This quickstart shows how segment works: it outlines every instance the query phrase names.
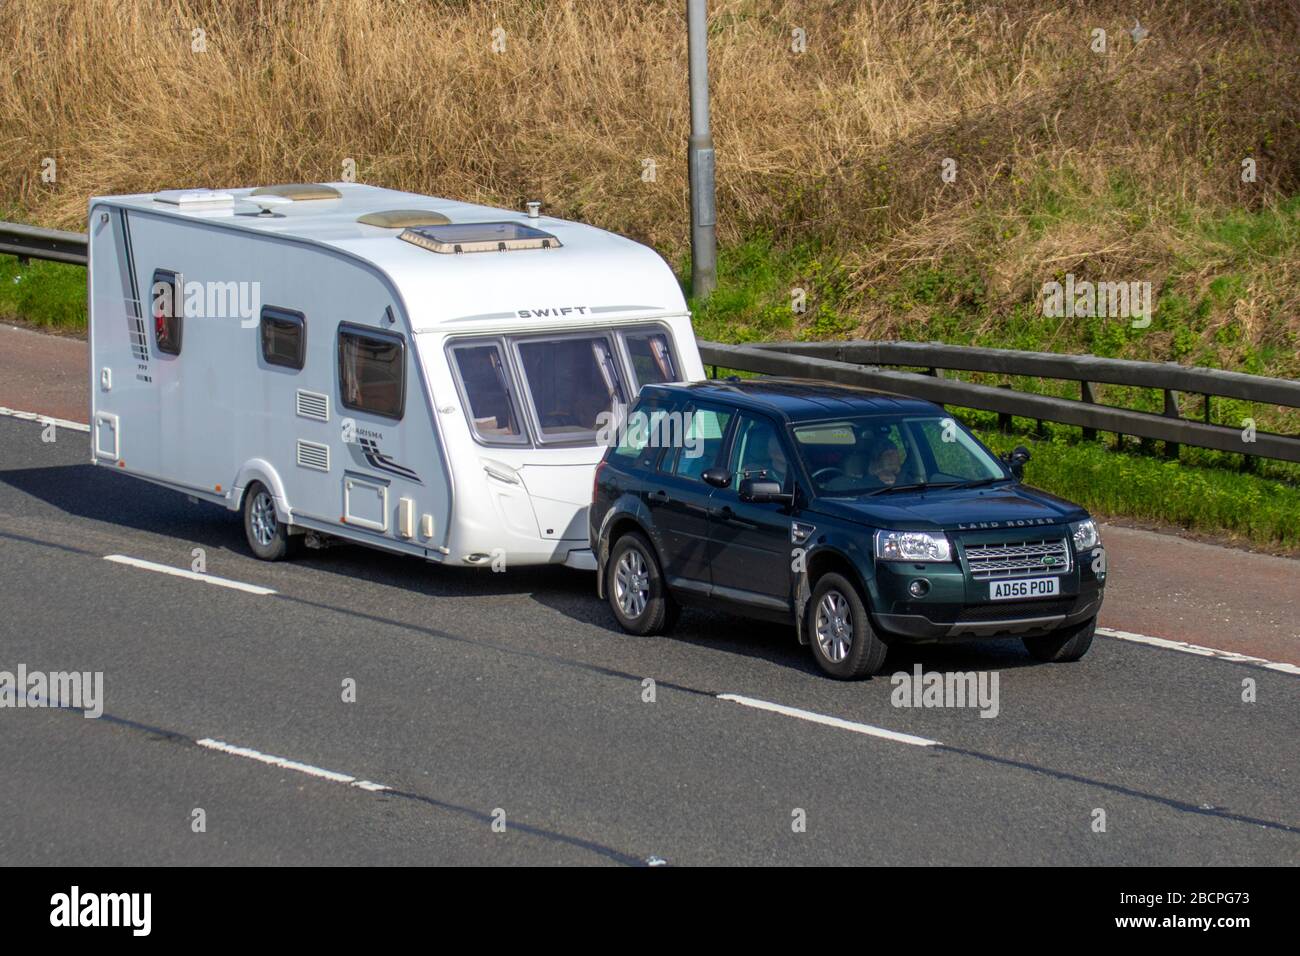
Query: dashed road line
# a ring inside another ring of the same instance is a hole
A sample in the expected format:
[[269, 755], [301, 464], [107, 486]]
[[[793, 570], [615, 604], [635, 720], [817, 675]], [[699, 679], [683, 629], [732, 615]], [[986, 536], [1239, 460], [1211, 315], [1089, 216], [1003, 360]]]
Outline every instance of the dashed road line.
[[1108, 628], [1096, 627], [1096, 633], [1112, 638], [1205, 657], [1209, 657], [1230, 662], [1255, 666], [1293, 675], [1300, 676], [1300, 665], [1271, 661], [1266, 659], [1189, 643]]
[[369, 792], [391, 791], [391, 787], [366, 780], [361, 780], [353, 776], [262, 752], [249, 748], [234, 745], [210, 738], [196, 740], [198, 746], [235, 756], [247, 758], [283, 769], [290, 770], [333, 782], [341, 783]]
[[10, 417], [21, 420], [32, 421], [42, 425], [53, 424], [57, 427], [89, 433], [90, 429], [88, 424], [42, 415], [38, 413], [23, 411], [0, 406], [0, 416]]
[[807, 721], [914, 746], [931, 747], [940, 745], [939, 741], [903, 733], [848, 720], [745, 696], [727, 693], [717, 695], [718, 699], [733, 702], [745, 706]]
[[273, 595], [278, 593], [273, 589], [207, 574], [179, 568], [118, 554], [104, 556], [104, 560], [133, 567], [197, 581], [262, 596]]

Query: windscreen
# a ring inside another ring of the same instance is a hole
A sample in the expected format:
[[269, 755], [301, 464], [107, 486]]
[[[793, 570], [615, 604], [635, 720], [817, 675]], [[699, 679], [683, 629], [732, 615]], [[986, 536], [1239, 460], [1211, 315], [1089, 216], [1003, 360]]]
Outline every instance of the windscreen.
[[830, 497], [848, 497], [909, 485], [950, 486], [1006, 479], [1006, 472], [994, 456], [960, 423], [949, 417], [866, 416], [798, 426], [794, 430], [797, 448], [818, 494]]

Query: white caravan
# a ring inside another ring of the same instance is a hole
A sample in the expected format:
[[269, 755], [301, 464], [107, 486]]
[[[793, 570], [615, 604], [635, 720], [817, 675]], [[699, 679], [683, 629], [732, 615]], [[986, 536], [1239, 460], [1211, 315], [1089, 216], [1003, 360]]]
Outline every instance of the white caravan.
[[97, 197], [89, 205], [89, 281], [93, 462], [242, 512], [250, 547], [260, 558], [279, 559], [298, 535], [314, 546], [332, 536], [446, 563], [468, 565], [557, 563], [593, 569], [586, 520], [595, 468], [605, 448], [596, 439], [603, 411], [632, 401], [643, 383], [704, 378], [685, 302], [673, 273], [657, 252], [588, 225], [519, 213], [355, 184], [337, 183]]

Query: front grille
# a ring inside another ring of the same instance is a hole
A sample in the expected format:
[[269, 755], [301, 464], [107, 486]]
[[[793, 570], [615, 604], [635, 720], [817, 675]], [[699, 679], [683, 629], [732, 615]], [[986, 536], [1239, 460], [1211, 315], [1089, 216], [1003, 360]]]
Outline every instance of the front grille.
[[997, 602], [969, 607], [959, 614], [956, 623], [969, 623], [1002, 620], [1012, 620], [1055, 616], [1070, 613], [1075, 603], [1075, 598], [1071, 597], [1063, 599], [1013, 602]]
[[972, 579], [981, 581], [1066, 573], [1071, 569], [1071, 555], [1068, 538], [1053, 539], [1034, 539], [995, 544], [966, 545], [965, 556]]

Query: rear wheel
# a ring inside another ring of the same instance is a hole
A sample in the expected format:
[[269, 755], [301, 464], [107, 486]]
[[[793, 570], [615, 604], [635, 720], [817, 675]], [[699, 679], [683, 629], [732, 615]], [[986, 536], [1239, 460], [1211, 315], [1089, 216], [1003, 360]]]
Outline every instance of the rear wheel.
[[1052, 632], [1046, 635], [1022, 638], [1023, 643], [1031, 656], [1040, 661], [1047, 662], [1072, 662], [1081, 659], [1088, 651], [1092, 642], [1096, 625], [1096, 616], [1084, 623]]
[[263, 560], [272, 561], [282, 559], [288, 551], [289, 536], [287, 527], [277, 518], [273, 496], [261, 482], [253, 482], [248, 488], [244, 500], [244, 526], [248, 543], [255, 556]]
[[818, 579], [808, 606], [808, 629], [813, 656], [820, 668], [830, 676], [846, 680], [861, 679], [878, 671], [883, 666], [888, 647], [872, 629], [864, 602], [856, 587], [844, 577], [836, 573], [827, 573]]
[[678, 609], [668, 592], [658, 560], [648, 539], [639, 532], [628, 532], [615, 542], [606, 570], [606, 590], [610, 606], [621, 627], [630, 634], [645, 635], [660, 633], [671, 628], [676, 621]]

